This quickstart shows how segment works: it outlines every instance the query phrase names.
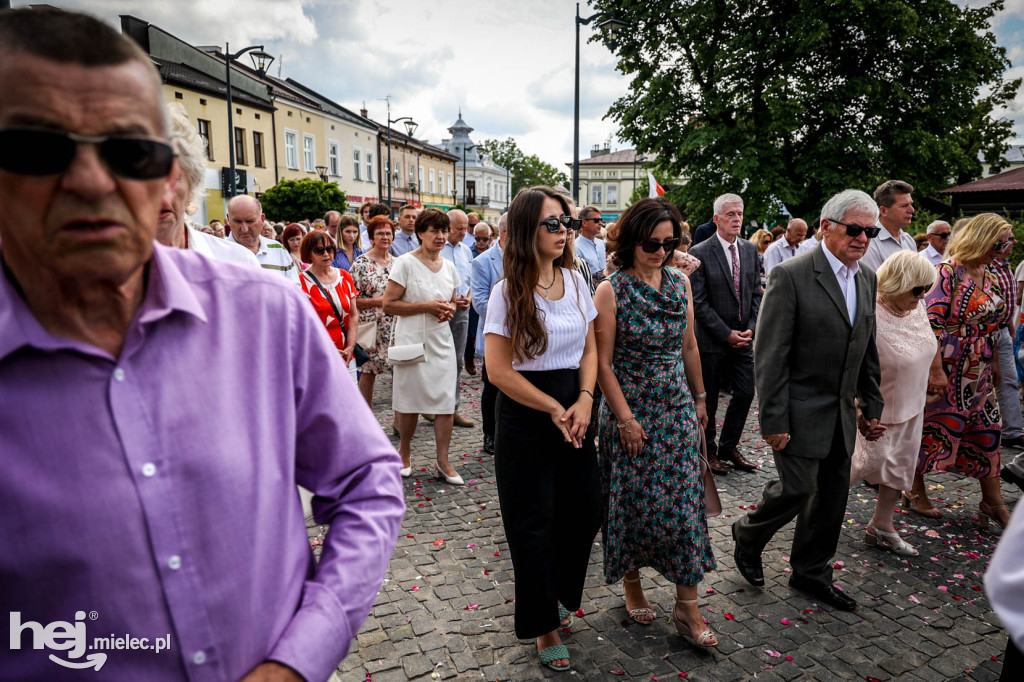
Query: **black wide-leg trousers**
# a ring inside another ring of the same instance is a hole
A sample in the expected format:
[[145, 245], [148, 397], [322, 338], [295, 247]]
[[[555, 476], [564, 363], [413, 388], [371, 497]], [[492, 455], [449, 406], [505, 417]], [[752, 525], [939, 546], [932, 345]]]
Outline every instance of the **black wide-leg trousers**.
[[[495, 465], [501, 513], [515, 573], [515, 632], [519, 639], [535, 638], [555, 630], [559, 626], [558, 603], [573, 611], [580, 607], [584, 583], [594, 539], [601, 524], [602, 509], [597, 461], [593, 442], [589, 441], [579, 450], [566, 441], [548, 414], [522, 405], [499, 391], [496, 403]], [[528, 381], [566, 406], [572, 405], [578, 397], [578, 370], [521, 371]]]

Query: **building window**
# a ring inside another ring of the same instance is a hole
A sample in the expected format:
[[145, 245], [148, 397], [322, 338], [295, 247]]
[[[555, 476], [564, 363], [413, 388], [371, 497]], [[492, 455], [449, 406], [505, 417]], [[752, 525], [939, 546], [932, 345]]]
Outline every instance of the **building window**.
[[340, 177], [340, 148], [338, 142], [334, 141], [329, 141], [329, 172], [331, 176]]
[[368, 182], [374, 182], [375, 180], [374, 153], [367, 151], [366, 156], [366, 178]]
[[354, 179], [358, 180], [362, 180], [362, 159], [361, 150], [358, 148], [353, 148], [353, 161]]
[[264, 153], [263, 148], [263, 133], [253, 131], [253, 162], [256, 167], [265, 167]]
[[608, 174], [608, 178], [616, 178], [617, 176], [617, 171], [609, 171]]
[[289, 169], [298, 170], [297, 143], [297, 133], [293, 131], [286, 131], [284, 136], [285, 144], [285, 157], [286, 165]]
[[234, 128], [234, 139], [236, 163], [240, 165], [246, 165], [245, 144], [245, 130], [240, 128]]
[[607, 194], [606, 199], [607, 203], [611, 204], [615, 204], [618, 202], [617, 195], [618, 185], [607, 185]]
[[436, 193], [435, 188], [435, 169], [429, 169], [428, 178], [429, 176], [429, 193], [434, 194]]
[[596, 185], [591, 188], [591, 203], [596, 204], [602, 203], [602, 185]]
[[409, 182], [410, 187], [415, 184], [415, 170], [414, 166], [410, 164], [408, 170]]
[[209, 160], [214, 160], [213, 148], [210, 133], [210, 121], [202, 119], [197, 119], [197, 130], [199, 135], [204, 141]]
[[314, 136], [307, 134], [303, 134], [303, 153], [305, 170], [308, 172], [315, 172], [315, 166], [316, 164], [314, 148], [315, 140]]
[[418, 185], [422, 193], [424, 186], [424, 176], [423, 169], [421, 165], [418, 169]]
[[453, 184], [452, 173], [447, 173], [447, 185], [446, 194], [450, 194], [453, 189]]
[[398, 186], [400, 184], [402, 176], [401, 173], [401, 166], [399, 161], [395, 161], [393, 165], [392, 174], [392, 182], [394, 186]]

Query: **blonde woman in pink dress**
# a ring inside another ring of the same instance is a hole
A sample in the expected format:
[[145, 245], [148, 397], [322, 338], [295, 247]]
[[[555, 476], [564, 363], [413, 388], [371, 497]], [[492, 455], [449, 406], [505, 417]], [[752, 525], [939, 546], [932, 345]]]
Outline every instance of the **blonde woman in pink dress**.
[[936, 281], [936, 270], [925, 257], [915, 252], [902, 251], [888, 258], [877, 271], [876, 340], [881, 370], [880, 389], [885, 401], [881, 421], [886, 428], [884, 435], [873, 443], [858, 433], [851, 466], [851, 482], [863, 480], [878, 487], [877, 505], [865, 532], [865, 544], [908, 556], [918, 555], [917, 550], [900, 537], [893, 524], [894, 511], [901, 492], [911, 487], [920, 449], [925, 402], [928, 393], [942, 393], [946, 383], [933, 377], [941, 377], [941, 363], [937, 367], [939, 375], [932, 372], [937, 356], [937, 341], [931, 327], [923, 300]]

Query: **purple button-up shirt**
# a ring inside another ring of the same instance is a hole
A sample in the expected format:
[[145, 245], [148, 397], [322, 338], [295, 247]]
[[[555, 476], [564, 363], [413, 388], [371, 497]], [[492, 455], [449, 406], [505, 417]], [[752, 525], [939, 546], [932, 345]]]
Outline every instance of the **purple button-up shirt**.
[[[265, 659], [285, 663], [310, 680], [325, 680], [344, 657], [374, 600], [392, 552], [404, 511], [399, 458], [351, 381], [337, 351], [300, 290], [277, 275], [157, 245], [148, 267], [146, 292], [117, 358], [90, 345], [53, 336], [44, 330], [3, 273], [0, 282], [0, 617], [20, 623], [20, 647], [0, 646], [0, 678], [83, 681], [91, 673], [58, 665], [50, 656], [81, 665], [105, 654], [100, 680], [237, 680]], [[330, 525], [319, 564], [313, 561], [296, 484], [312, 490], [315, 521]], [[149, 649], [122, 650], [95, 639], [147, 638]], [[47, 641], [44, 628], [59, 621], [57, 647], [32, 648]], [[155, 638], [166, 638], [167, 650], [154, 652]]]

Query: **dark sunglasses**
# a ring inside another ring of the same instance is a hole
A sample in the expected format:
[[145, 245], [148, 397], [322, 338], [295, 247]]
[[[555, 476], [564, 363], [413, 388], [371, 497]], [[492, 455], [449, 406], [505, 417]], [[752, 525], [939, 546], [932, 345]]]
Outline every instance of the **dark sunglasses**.
[[337, 247], [331, 245], [326, 246], [312, 247], [312, 252], [317, 255], [324, 255], [327, 253], [332, 253], [332, 254], [337, 252]]
[[563, 227], [569, 230], [575, 221], [572, 217], [563, 215], [557, 218], [553, 217], [543, 221], [541, 221], [540, 225], [546, 228], [549, 233], [558, 233]]
[[927, 233], [931, 236], [935, 236], [940, 238], [941, 239], [948, 239], [951, 233], [949, 232], [945, 232], [943, 233]]
[[583, 219], [581, 220], [595, 222], [601, 224], [605, 223], [604, 222], [602, 218], [592, 218], [588, 219]]
[[672, 253], [679, 244], [681, 239], [673, 238], [661, 242], [654, 240], [648, 240], [640, 244], [642, 250], [646, 253], [652, 254], [657, 253], [661, 248], [667, 253]]
[[78, 144], [97, 144], [99, 154], [114, 175], [131, 180], [150, 180], [165, 177], [170, 173], [175, 155], [173, 147], [165, 141], [143, 137], [121, 136], [84, 136], [73, 133], [29, 128], [8, 128], [0, 130], [0, 168], [8, 172], [26, 175], [41, 176], [62, 173], [70, 166], [75, 156]]
[[877, 237], [881, 229], [882, 228], [875, 226], [868, 227], [855, 224], [848, 224], [835, 220], [830, 220], [830, 222], [843, 226], [846, 230], [846, 234], [851, 237], [857, 237], [864, 232], [869, 239]]
[[993, 247], [993, 251], [1003, 251], [1009, 247], [1018, 242], [1012, 237], [1006, 241], [998, 241]]
[[914, 286], [910, 291], [913, 296], [917, 297], [922, 295], [927, 292], [930, 288], [930, 286]]

